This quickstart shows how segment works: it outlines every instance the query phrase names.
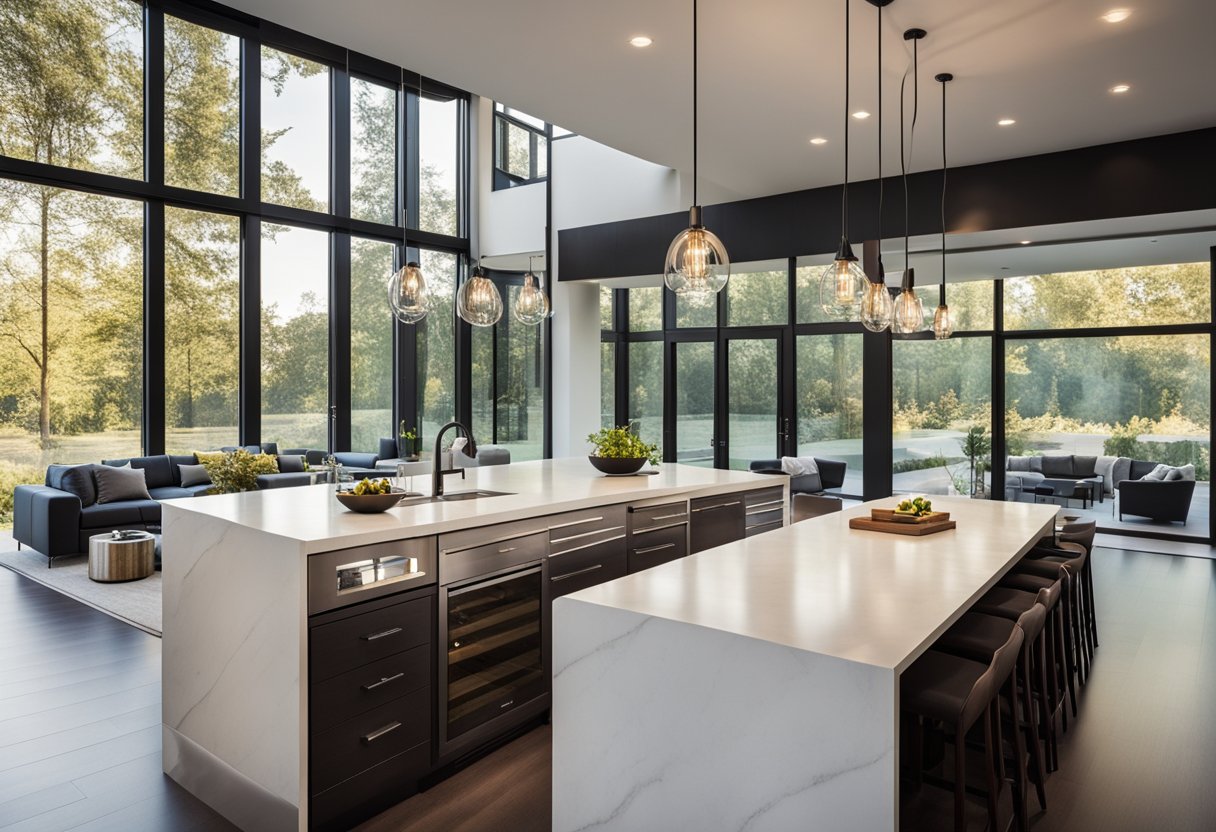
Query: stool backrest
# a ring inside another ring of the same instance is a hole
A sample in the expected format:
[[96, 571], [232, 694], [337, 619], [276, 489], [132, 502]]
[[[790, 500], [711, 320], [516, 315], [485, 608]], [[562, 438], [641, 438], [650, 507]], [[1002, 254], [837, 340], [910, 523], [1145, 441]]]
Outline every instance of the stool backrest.
[[960, 720], [962, 725], [971, 725], [996, 696], [998, 690], [1008, 679], [1014, 668], [1026, 636], [1020, 627], [1014, 627], [1006, 643], [996, 650], [988, 668], [976, 682], [966, 700]]
[[[1045, 625], [1047, 613], [1046, 605], [1038, 603], [1036, 597], [1036, 603], [1019, 617], [1017, 625], [1024, 633], [1026, 642], [1031, 642], [1038, 638]], [[1045, 587], [1040, 593], [1046, 591]]]
[[1092, 550], [1096, 529], [1096, 521], [1088, 521], [1086, 522], [1069, 524], [1064, 526], [1057, 536], [1059, 541], [1078, 543], [1084, 547], [1087, 553]]
[[1063, 585], [1061, 580], [1057, 580], [1049, 587], [1041, 588], [1038, 592], [1036, 600], [1037, 605], [1042, 605], [1047, 612], [1054, 609], [1059, 602], [1063, 591]]

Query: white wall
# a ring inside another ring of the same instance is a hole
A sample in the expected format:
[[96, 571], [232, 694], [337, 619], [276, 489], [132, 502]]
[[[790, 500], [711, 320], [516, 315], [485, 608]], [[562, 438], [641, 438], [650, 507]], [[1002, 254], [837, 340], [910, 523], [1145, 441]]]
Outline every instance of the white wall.
[[553, 144], [553, 208], [555, 228], [562, 229], [615, 221], [680, 210], [680, 180], [675, 170], [642, 160], [580, 136], [557, 139]]
[[485, 98], [476, 98], [474, 108], [478, 128], [474, 139], [476, 151], [476, 204], [475, 213], [478, 219], [478, 230], [473, 248], [475, 255], [490, 257], [543, 251], [546, 216], [546, 182], [495, 191], [493, 187], [493, 101]]

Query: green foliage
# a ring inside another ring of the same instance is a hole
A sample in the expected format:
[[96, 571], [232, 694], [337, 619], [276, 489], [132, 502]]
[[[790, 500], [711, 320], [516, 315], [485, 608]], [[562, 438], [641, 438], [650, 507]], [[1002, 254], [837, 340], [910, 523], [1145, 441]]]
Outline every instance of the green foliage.
[[0, 459], [0, 528], [7, 528], [11, 526], [13, 521], [14, 497], [14, 488], [21, 484], [40, 485], [45, 482], [45, 472], [40, 468], [28, 465], [16, 464]]
[[250, 491], [256, 489], [256, 479], [259, 474], [267, 472], [258, 458], [264, 455], [254, 455], [242, 449], [232, 452], [224, 453], [219, 460], [207, 464], [207, 470], [213, 485], [209, 493], [220, 494]]
[[974, 495], [977, 489], [977, 485], [982, 485], [982, 475], [984, 471], [983, 460], [991, 451], [991, 439], [983, 427], [977, 425], [969, 428], [964, 438], [959, 441], [963, 453], [970, 463], [969, 495]]
[[895, 462], [892, 467], [893, 473], [897, 474], [936, 468], [963, 461], [963, 457], [953, 457], [949, 458], [939, 454], [926, 457], [914, 457]]
[[658, 446], [647, 443], [631, 431], [631, 426], [620, 426], [612, 428], [604, 428], [587, 436], [587, 441], [594, 446], [596, 456], [607, 458], [635, 459], [646, 458], [654, 467], [659, 465]]

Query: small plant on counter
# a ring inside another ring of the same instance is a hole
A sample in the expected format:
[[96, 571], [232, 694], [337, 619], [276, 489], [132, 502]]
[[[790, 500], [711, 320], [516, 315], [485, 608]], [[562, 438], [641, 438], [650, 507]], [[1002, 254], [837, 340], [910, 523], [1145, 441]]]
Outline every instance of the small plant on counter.
[[417, 456], [420, 452], [420, 439], [415, 428], [411, 427], [407, 428], [405, 420], [402, 420], [399, 424], [399, 451], [403, 456], [410, 457]]
[[653, 466], [659, 466], [658, 446], [644, 442], [640, 437], [633, 433], [630, 425], [611, 428], [604, 428], [587, 436], [587, 441], [594, 446], [594, 456], [611, 459], [645, 459]]

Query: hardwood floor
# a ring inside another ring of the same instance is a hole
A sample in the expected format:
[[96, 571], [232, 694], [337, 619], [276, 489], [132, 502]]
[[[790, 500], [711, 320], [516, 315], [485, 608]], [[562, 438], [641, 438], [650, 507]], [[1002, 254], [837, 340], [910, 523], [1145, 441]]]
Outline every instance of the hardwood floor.
[[[1216, 791], [1209, 782], [1216, 767], [1216, 561], [1098, 548], [1094, 556], [1100, 643], [1089, 684], [1080, 690], [1080, 718], [1061, 739], [1061, 769], [1048, 779], [1048, 811], [1032, 818], [1034, 832], [1117, 832], [1150, 829], [1166, 832], [1216, 829]], [[0, 830], [207, 830], [232, 828], [159, 773], [159, 640], [0, 568]], [[364, 832], [541, 832], [550, 828], [550, 728], [538, 728], [424, 793], [394, 807], [359, 827]], [[932, 806], [918, 814], [916, 829], [949, 829], [949, 796], [943, 793], [944, 816]], [[974, 828], [983, 828], [983, 808], [977, 803]]]
[[161, 773], [160, 640], [6, 569], [0, 568], [0, 828], [8, 832], [75, 830], [176, 830], [206, 832], [235, 828]]

